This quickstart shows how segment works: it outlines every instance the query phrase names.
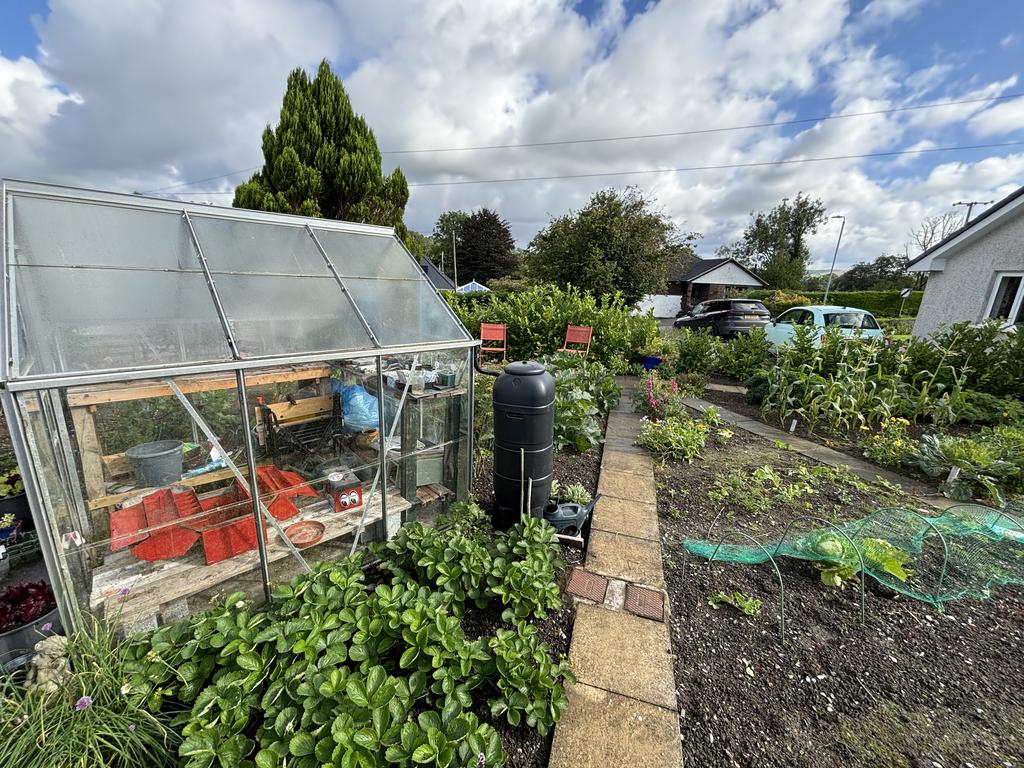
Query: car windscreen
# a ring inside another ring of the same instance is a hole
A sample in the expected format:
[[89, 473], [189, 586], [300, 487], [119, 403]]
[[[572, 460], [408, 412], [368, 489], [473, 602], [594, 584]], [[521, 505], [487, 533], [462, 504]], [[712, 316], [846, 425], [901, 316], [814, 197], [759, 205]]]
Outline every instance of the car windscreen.
[[839, 312], [835, 313], [824, 313], [825, 326], [836, 326], [846, 329], [877, 330], [879, 327], [877, 323], [872, 316], [863, 313], [853, 312]]
[[768, 312], [766, 308], [762, 303], [755, 301], [734, 301], [731, 305], [731, 310], [735, 312], [762, 313]]

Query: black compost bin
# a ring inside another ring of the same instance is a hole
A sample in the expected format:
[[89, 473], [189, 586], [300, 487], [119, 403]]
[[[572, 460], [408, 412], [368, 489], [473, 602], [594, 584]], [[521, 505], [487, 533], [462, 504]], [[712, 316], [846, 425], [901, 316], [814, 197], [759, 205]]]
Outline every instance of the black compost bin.
[[541, 364], [531, 361], [520, 361], [509, 364], [495, 382], [493, 389], [494, 433], [494, 493], [497, 512], [495, 524], [505, 529], [519, 520], [522, 510], [529, 506], [529, 514], [541, 518], [550, 493], [553, 467], [553, 431], [555, 388], [554, 380]]

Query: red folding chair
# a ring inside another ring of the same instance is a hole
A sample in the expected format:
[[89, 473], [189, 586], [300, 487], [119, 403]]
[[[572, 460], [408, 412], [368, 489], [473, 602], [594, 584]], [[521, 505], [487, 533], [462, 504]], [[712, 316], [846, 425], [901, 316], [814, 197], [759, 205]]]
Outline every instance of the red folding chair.
[[[507, 349], [506, 328], [506, 324], [481, 323], [480, 334], [480, 338], [483, 343], [481, 347], [481, 353], [501, 353], [503, 363], [506, 359]], [[492, 342], [492, 346], [485, 346], [488, 342]]]
[[[573, 352], [579, 354], [585, 358], [588, 356], [592, 335], [592, 327], [588, 326], [582, 326], [568, 325], [566, 333], [565, 342], [559, 352]], [[570, 347], [570, 344], [577, 346]]]

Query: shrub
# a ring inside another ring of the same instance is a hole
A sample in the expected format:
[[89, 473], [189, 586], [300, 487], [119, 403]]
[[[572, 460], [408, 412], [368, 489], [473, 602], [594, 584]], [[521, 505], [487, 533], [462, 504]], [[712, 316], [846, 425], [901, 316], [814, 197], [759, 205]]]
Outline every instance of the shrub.
[[762, 328], [752, 328], [749, 333], [739, 335], [735, 338], [722, 344], [718, 352], [715, 371], [742, 381], [748, 379], [769, 363], [772, 346]]
[[604, 440], [596, 417], [600, 414], [605, 414], [618, 403], [621, 396], [621, 389], [615, 382], [614, 375], [600, 363], [582, 359], [579, 355], [565, 353], [541, 357], [540, 362], [545, 365], [555, 380], [556, 393], [554, 421], [554, 439], [556, 447], [560, 449], [570, 446], [582, 453]]
[[592, 326], [593, 334], [589, 359], [603, 363], [615, 372], [620, 372], [638, 357], [638, 351], [652, 343], [658, 336], [658, 322], [649, 314], [635, 315], [619, 294], [611, 294], [598, 298], [572, 287], [563, 290], [551, 284], [506, 294], [489, 293], [476, 296], [446, 292], [445, 296], [454, 311], [472, 335], [479, 338], [480, 322], [504, 323], [507, 327], [508, 355], [514, 359], [525, 359], [553, 353], [563, 345], [567, 326], [571, 324]]
[[585, 359], [573, 353], [559, 353], [538, 358], [538, 362], [545, 366], [555, 380], [557, 386], [582, 389], [591, 396], [600, 414], [607, 414], [621, 399], [621, 387], [616, 383], [614, 374], [600, 362]]
[[[878, 291], [829, 291], [829, 304], [853, 307], [863, 309], [878, 317], [895, 317], [900, 314], [900, 308], [903, 303], [898, 290]], [[802, 295], [787, 294], [769, 289], [758, 289], [743, 293], [744, 298], [761, 300], [775, 315], [793, 306], [821, 304], [823, 300], [823, 291], [807, 291]], [[903, 307], [903, 316], [915, 317], [918, 312], [923, 295], [923, 291], [914, 291]], [[778, 309], [774, 309], [769, 303], [776, 304], [774, 296], [781, 295], [782, 301], [777, 303]], [[790, 298], [795, 299], [790, 304]]]
[[982, 392], [967, 389], [964, 393], [964, 403], [959, 414], [959, 420], [968, 423], [987, 425], [1019, 422], [1024, 422], [1024, 405], [1021, 401], [1010, 398], [1002, 398]]
[[722, 341], [716, 337], [707, 329], [702, 329], [695, 331], [683, 328], [669, 338], [675, 346], [676, 358], [675, 370], [679, 373], [706, 373], [714, 369], [721, 353]]
[[811, 299], [802, 294], [790, 293], [780, 290], [771, 291], [752, 291], [744, 295], [744, 298], [756, 299], [761, 301], [767, 308], [774, 318], [783, 312], [793, 307], [809, 305], [814, 303]]

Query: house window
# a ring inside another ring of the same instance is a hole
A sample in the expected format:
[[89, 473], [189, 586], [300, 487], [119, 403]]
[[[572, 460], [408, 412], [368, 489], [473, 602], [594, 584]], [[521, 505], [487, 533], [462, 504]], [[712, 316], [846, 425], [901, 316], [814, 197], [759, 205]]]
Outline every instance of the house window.
[[1017, 325], [1024, 323], [1024, 273], [1005, 273], [998, 275], [998, 279], [987, 316], [992, 319], [1006, 320]]

